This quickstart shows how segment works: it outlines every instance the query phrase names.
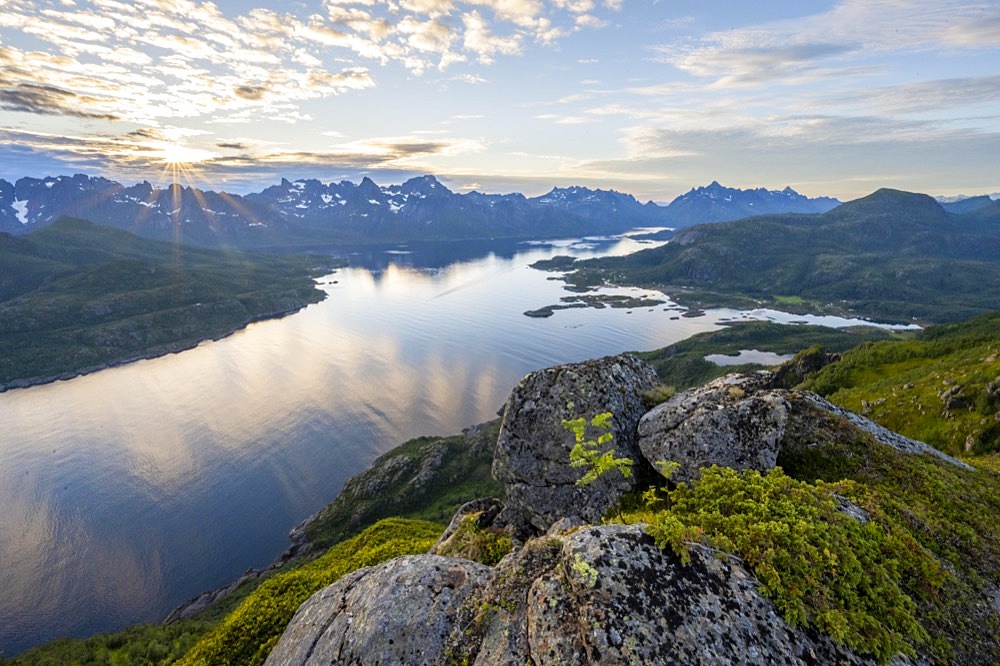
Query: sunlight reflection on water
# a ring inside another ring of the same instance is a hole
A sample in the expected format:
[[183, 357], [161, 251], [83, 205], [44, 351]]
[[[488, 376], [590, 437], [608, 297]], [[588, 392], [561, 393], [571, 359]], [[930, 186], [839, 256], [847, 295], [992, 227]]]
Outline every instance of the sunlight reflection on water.
[[564, 310], [547, 319], [528, 319], [522, 312], [556, 302], [566, 294], [551, 275], [528, 268], [529, 263], [558, 254], [620, 254], [640, 247], [635, 241], [606, 244], [590, 238], [584, 247], [571, 241], [526, 245], [454, 259], [454, 248], [393, 248], [392, 255], [370, 249], [351, 255], [355, 266], [319, 280], [329, 298], [285, 319], [257, 323], [225, 339], [178, 354], [119, 367], [69, 381], [0, 394], [3, 425], [0, 456], [0, 652], [9, 655], [58, 635], [87, 635], [141, 621], [157, 621], [184, 599], [233, 579], [250, 566], [263, 566], [287, 546], [287, 530], [334, 498], [345, 481], [390, 447], [421, 434], [450, 434], [493, 417], [517, 379], [535, 368], [635, 349], [653, 349], [715, 327], [719, 315], [672, 320], [664, 307], [624, 310]]

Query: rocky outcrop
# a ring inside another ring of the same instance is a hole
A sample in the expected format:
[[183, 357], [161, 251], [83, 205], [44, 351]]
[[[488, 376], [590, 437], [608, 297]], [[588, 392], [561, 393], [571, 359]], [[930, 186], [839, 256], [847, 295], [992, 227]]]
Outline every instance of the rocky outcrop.
[[[908, 454], [927, 454], [961, 467], [971, 469], [968, 465], [925, 444], [890, 431], [865, 417], [835, 405], [812, 393], [772, 388], [775, 378], [770, 372], [750, 374], [731, 374], [677, 395], [646, 413], [638, 424], [639, 448], [643, 457], [655, 466], [660, 461], [672, 461], [680, 466], [669, 474], [672, 482], [689, 481], [697, 477], [700, 469], [714, 465], [734, 468], [766, 471], [774, 467], [782, 451], [811, 446], [816, 432], [815, 426], [824, 419], [835, 418], [840, 431], [855, 436], [863, 436]], [[790, 420], [798, 426], [789, 430]]]
[[[461, 436], [416, 438], [384, 454], [374, 461], [368, 469], [348, 480], [336, 499], [310, 520], [306, 527], [307, 535], [317, 548], [322, 548], [358, 533], [366, 527], [380, 519], [405, 513], [423, 501], [429, 501], [437, 488], [456, 486], [469, 477], [482, 478], [488, 475], [492, 464], [500, 419], [464, 429]], [[502, 487], [497, 483], [494, 493], [502, 493]]]
[[645, 414], [638, 425], [639, 447], [643, 456], [652, 463], [671, 461], [680, 465], [669, 476], [674, 481], [689, 481], [698, 476], [700, 469], [715, 464], [740, 470], [749, 469], [765, 471], [775, 466], [787, 417], [788, 403], [782, 391], [761, 389], [767, 385], [769, 377], [765, 372], [757, 375], [730, 375], [677, 395]]
[[641, 473], [628, 478], [617, 472], [607, 474], [583, 488], [575, 485], [584, 472], [569, 465], [569, 453], [574, 443], [573, 435], [562, 426], [563, 419], [587, 418], [608, 411], [613, 415], [613, 440], [608, 446], [614, 449], [616, 456], [640, 460], [636, 439], [636, 427], [644, 411], [640, 392], [659, 384], [654, 369], [629, 354], [540, 370], [527, 375], [511, 393], [505, 408], [493, 466], [493, 476], [506, 485], [508, 502], [499, 520], [526, 534], [545, 532], [557, 519], [573, 514], [588, 522], [596, 522], [624, 494], [632, 490]]
[[356, 664], [445, 664], [445, 641], [455, 625], [455, 616], [470, 596], [484, 585], [491, 572], [491, 568], [465, 560], [426, 555], [396, 558], [378, 566], [357, 570], [317, 593], [301, 606], [265, 663], [269, 666]]
[[448, 554], [452, 552], [455, 538], [460, 532], [465, 521], [471, 521], [475, 529], [482, 530], [492, 527], [494, 522], [503, 507], [503, 503], [498, 498], [480, 498], [466, 503], [460, 507], [451, 520], [445, 531], [431, 549], [430, 554]]
[[[843, 423], [868, 435], [878, 442], [902, 452], [913, 455], [929, 455], [948, 463], [969, 470], [975, 469], [970, 465], [946, 454], [923, 442], [906, 437], [890, 430], [865, 417], [833, 404], [817, 395], [809, 392], [798, 392], [790, 394], [794, 410], [801, 411], [808, 405], [839, 418]], [[805, 442], [785, 442], [785, 446], [798, 446], [808, 444]]]
[[[594, 525], [635, 482], [614, 469], [583, 489], [575, 484], [582, 472], [568, 463], [573, 436], [562, 427], [562, 420], [611, 411], [616, 455], [631, 457], [640, 472], [659, 460], [680, 462], [673, 481], [697, 480], [700, 468], [711, 465], [766, 471], [779, 459], [828, 443], [860, 442], [863, 447], [886, 445], [908, 454], [932, 454], [956, 466], [966, 465], [921, 443], [905, 438], [810, 393], [777, 389], [772, 374], [731, 375], [675, 396], [644, 415], [640, 392], [658, 383], [652, 369], [631, 356], [618, 356], [531, 373], [517, 386], [506, 405], [492, 471], [506, 486], [508, 500], [482, 499], [463, 505], [430, 555], [402, 558], [351, 574], [316, 594], [301, 607], [268, 660], [269, 665], [466, 663], [481, 666], [536, 664], [873, 664], [822, 634], [786, 624], [743, 560], [696, 543], [687, 543], [691, 561], [685, 562], [671, 549], [660, 549], [642, 525]], [[515, 536], [515, 548], [490, 568], [469, 560], [477, 550], [459, 544], [470, 532], [498, 534], [501, 527]], [[838, 496], [843, 511], [864, 524], [872, 518], [861, 508]]]
[[786, 626], [770, 602], [760, 595], [754, 578], [738, 558], [722, 558], [713, 550], [693, 545], [690, 564], [682, 564], [675, 554], [660, 549], [640, 526], [608, 525], [538, 538], [491, 570], [467, 561], [426, 556], [401, 558], [373, 568], [360, 570], [318, 593], [303, 605], [266, 663], [270, 666], [324, 665], [338, 663], [371, 664], [418, 664], [467, 663], [479, 666], [535, 664], [791, 664], [814, 663], [860, 664], [867, 662], [835, 645], [832, 640]]

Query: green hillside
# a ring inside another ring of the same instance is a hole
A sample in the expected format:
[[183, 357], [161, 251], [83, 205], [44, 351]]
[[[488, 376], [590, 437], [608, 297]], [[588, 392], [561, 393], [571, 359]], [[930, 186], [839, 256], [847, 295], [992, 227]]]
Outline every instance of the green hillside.
[[190, 347], [202, 340], [224, 336], [254, 320], [281, 315], [322, 299], [323, 295], [313, 284], [315, 258], [291, 257], [279, 258], [202, 250], [142, 239], [127, 233], [80, 220], [62, 219], [49, 227], [19, 238], [0, 233], [0, 387], [33, 383], [143, 357], [153, 356]]
[[1000, 312], [994, 312], [961, 324], [945, 325], [929, 328], [914, 340], [866, 343], [846, 353], [841, 360], [826, 367], [805, 382], [804, 386], [853, 411], [864, 414], [888, 428], [952, 454], [982, 453], [1000, 451]]
[[893, 335], [883, 329], [872, 327], [860, 327], [856, 329], [839, 329], [810, 325], [788, 325], [756, 321], [732, 323], [719, 330], [702, 333], [657, 350], [636, 354], [655, 368], [661, 380], [678, 391], [702, 384], [731, 372], [752, 372], [765, 367], [757, 364], [721, 366], [706, 360], [706, 356], [713, 354], [736, 355], [741, 351], [752, 349], [780, 354], [793, 354], [814, 346], [819, 346], [829, 352], [842, 352], [866, 341], [889, 339]]
[[959, 215], [948, 213], [929, 196], [881, 189], [870, 196], [844, 204], [824, 214], [761, 216], [733, 222], [703, 225], [682, 230], [667, 245], [624, 256], [578, 262], [568, 280], [579, 286], [609, 283], [660, 288], [682, 302], [699, 305], [772, 306], [788, 311], [858, 315], [885, 321], [953, 322], [1000, 307], [1000, 209], [990, 207]]

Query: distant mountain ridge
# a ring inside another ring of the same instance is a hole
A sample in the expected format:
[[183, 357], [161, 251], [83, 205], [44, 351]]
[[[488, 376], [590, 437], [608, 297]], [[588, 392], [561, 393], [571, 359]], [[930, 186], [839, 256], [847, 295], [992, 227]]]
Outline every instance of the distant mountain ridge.
[[575, 262], [569, 281], [580, 286], [612, 281], [620, 285], [638, 285], [661, 289], [684, 302], [701, 307], [722, 304], [738, 307], [768, 306], [818, 314], [844, 314], [900, 322], [953, 321], [1000, 308], [1000, 201], [962, 213], [949, 212], [929, 195], [884, 189], [821, 214], [760, 216], [722, 223], [697, 225], [677, 232], [669, 244], [623, 256]]
[[506, 238], [534, 238], [567, 235], [620, 233], [641, 226], [685, 227], [698, 222], [728, 220], [759, 213], [811, 212], [836, 206], [836, 200], [806, 198], [790, 188], [781, 191], [729, 189], [716, 183], [692, 191], [665, 207], [615, 191], [579, 187], [555, 188], [541, 196], [529, 198], [521, 194], [454, 193], [430, 175], [413, 178], [399, 185], [380, 186], [367, 177], [357, 184], [346, 181], [326, 184], [318, 180], [282, 181], [257, 193], [239, 195], [174, 185], [159, 189], [148, 182], [128, 186], [100, 177], [81, 175], [19, 179], [13, 184], [0, 179], [0, 231], [20, 235], [47, 225], [64, 216], [86, 219], [150, 238], [214, 247], [304, 246], [331, 243], [365, 243]]
[[759, 215], [782, 213], [823, 213], [841, 204], [838, 199], [827, 197], [809, 198], [788, 187], [781, 190], [769, 190], [762, 188], [741, 190], [720, 185], [716, 180], [707, 186], [695, 188], [673, 200], [665, 209], [669, 226], [681, 227], [710, 222], [729, 221]]

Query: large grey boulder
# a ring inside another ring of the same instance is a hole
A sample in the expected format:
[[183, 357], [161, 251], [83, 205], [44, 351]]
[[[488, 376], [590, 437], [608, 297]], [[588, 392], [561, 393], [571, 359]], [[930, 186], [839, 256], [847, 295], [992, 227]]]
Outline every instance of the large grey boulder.
[[[691, 545], [691, 562], [684, 566], [673, 552], [660, 550], [640, 526], [612, 525], [582, 529], [563, 538], [557, 563], [550, 575], [536, 579], [526, 593], [528, 652], [537, 664], [595, 663], [608, 664], [779, 664], [824, 663], [857, 664], [865, 661], [823, 638], [787, 626], [770, 601], [759, 594], [757, 581], [738, 558], [723, 558], [707, 547]], [[477, 659], [476, 664], [496, 663]]]
[[553, 522], [567, 516], [576, 516], [588, 522], [596, 522], [621, 496], [634, 488], [636, 475], [626, 478], [616, 471], [604, 475], [586, 487], [577, 487], [576, 482], [585, 472], [570, 466], [569, 455], [574, 443], [573, 435], [563, 427], [562, 420], [583, 417], [589, 419], [598, 413], [612, 412], [614, 439], [606, 446], [614, 449], [617, 457], [631, 457], [639, 467], [642, 463], [636, 443], [636, 427], [644, 411], [640, 393], [659, 384], [655, 371], [647, 364], [630, 355], [620, 355], [585, 362], [554, 367], [531, 373], [521, 380], [506, 403], [493, 466], [493, 476], [507, 487], [507, 504], [498, 521], [526, 534], [545, 532]]
[[490, 568], [467, 560], [425, 555], [400, 557], [374, 567], [357, 570], [315, 594], [300, 607], [266, 662], [267, 666], [329, 666], [335, 664], [432, 664], [447, 663], [444, 651], [446, 639], [454, 627], [457, 611], [468, 598], [485, 583], [491, 572]]
[[775, 467], [782, 452], [806, 449], [815, 446], [818, 432], [833, 428], [840, 436], [865, 438], [874, 443], [888, 446], [907, 454], [930, 455], [960, 467], [971, 469], [968, 465], [921, 442], [910, 439], [889, 430], [865, 417], [835, 405], [813, 393], [772, 388], [776, 378], [765, 371], [752, 374], [731, 374], [676, 395], [645, 414], [638, 424], [638, 447], [648, 463], [656, 467], [658, 462], [674, 461], [680, 465], [669, 475], [672, 482], [689, 481], [698, 477], [702, 468], [717, 465], [739, 470], [754, 469], [763, 472]]
[[593, 526], [534, 539], [491, 569], [465, 560], [432, 556], [409, 556], [355, 572], [312, 596], [299, 610], [266, 662], [268, 666], [294, 666], [344, 664], [420, 665], [462, 663], [487, 666], [590, 664], [660, 665], [665, 664], [869, 664], [824, 636], [787, 626], [770, 601], [760, 595], [756, 580], [738, 558], [724, 558], [706, 546], [690, 545], [691, 562], [684, 565], [672, 551], [661, 551], [640, 525]]
[[651, 463], [672, 461], [681, 465], [669, 475], [672, 481], [689, 481], [698, 476], [701, 468], [716, 465], [742, 470], [749, 469], [764, 471], [775, 467], [788, 413], [788, 404], [784, 391], [764, 389], [770, 379], [766, 373], [750, 375], [731, 374], [694, 389], [676, 395], [644, 415], [638, 425], [639, 447], [643, 455]]

